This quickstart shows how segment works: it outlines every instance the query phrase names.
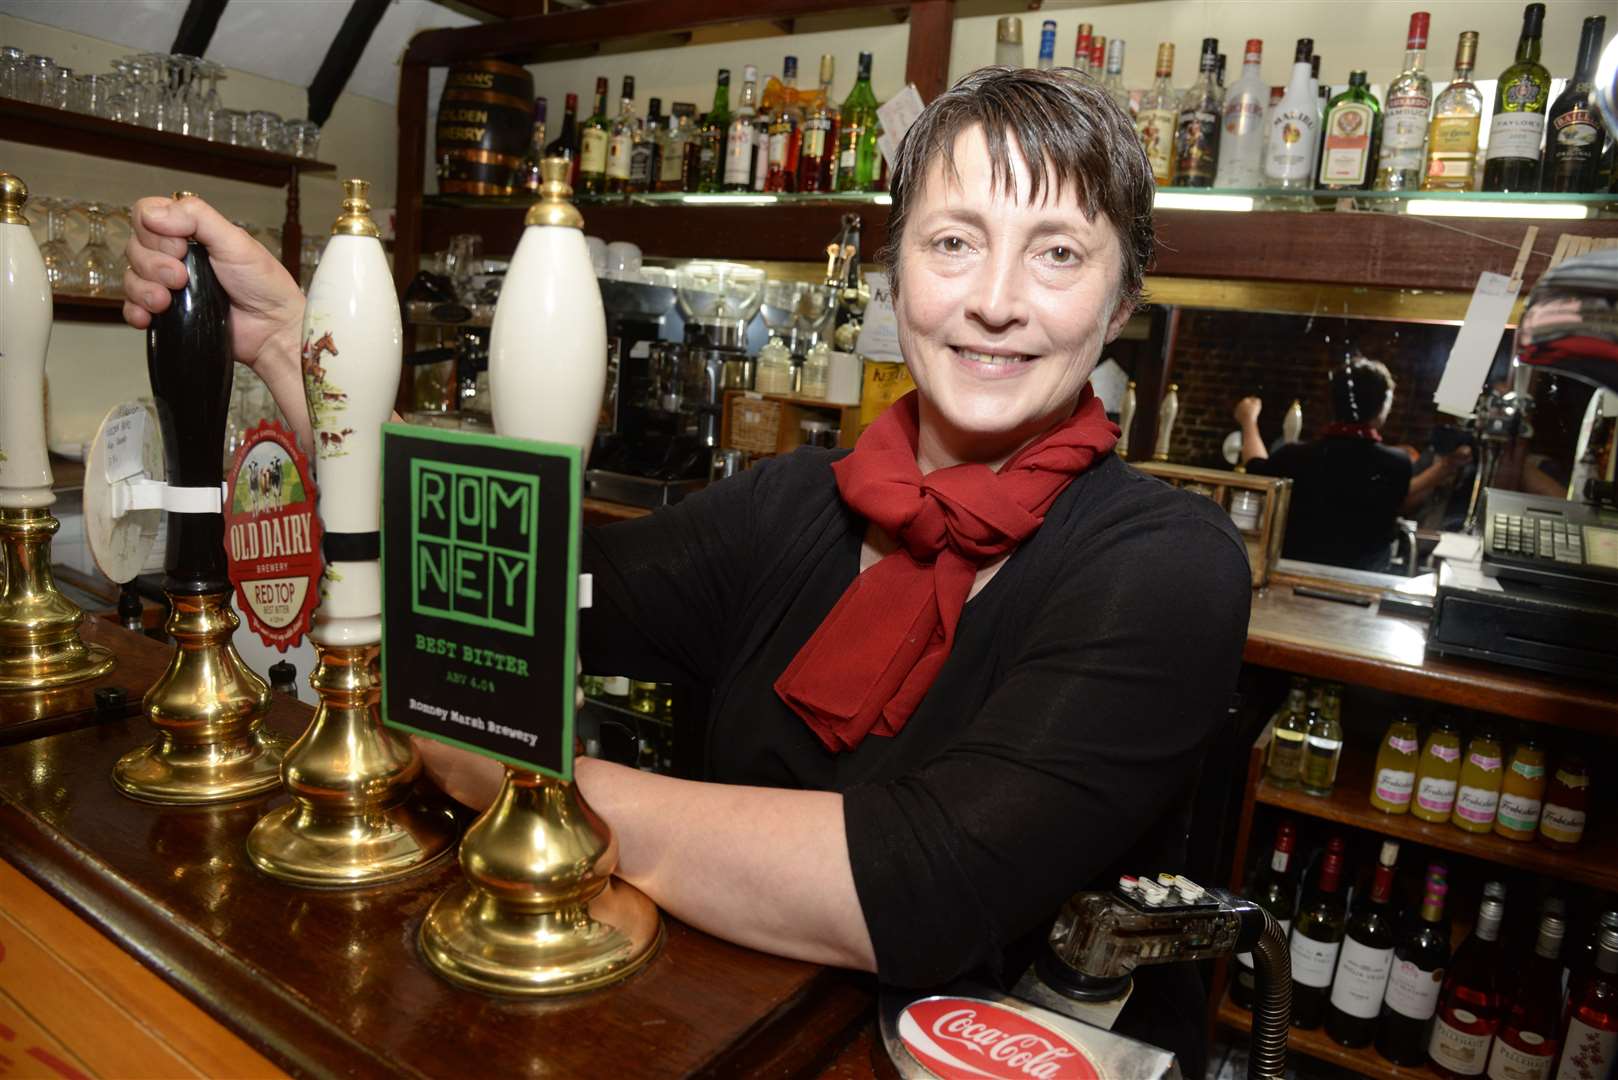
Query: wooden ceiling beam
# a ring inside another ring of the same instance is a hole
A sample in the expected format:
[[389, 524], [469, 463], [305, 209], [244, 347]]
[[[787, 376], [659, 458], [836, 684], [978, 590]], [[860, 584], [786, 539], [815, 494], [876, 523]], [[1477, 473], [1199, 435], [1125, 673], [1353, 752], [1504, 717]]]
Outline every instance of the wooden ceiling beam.
[[203, 55], [214, 34], [228, 0], [190, 0], [182, 17], [169, 53], [199, 57]]
[[392, 0], [354, 0], [352, 5], [330, 46], [307, 92], [307, 116], [316, 124], [326, 124], [334, 106], [389, 5]]

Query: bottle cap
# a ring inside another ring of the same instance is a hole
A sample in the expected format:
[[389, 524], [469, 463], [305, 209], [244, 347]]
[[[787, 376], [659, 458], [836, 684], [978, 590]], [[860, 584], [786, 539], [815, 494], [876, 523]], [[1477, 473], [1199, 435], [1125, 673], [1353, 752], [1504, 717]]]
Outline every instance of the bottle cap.
[[1313, 53], [1314, 43], [1312, 38], [1301, 38], [1297, 40], [1295, 51], [1295, 63], [1300, 62], [1309, 62]]
[[1365, 85], [1368, 79], [1367, 73], [1362, 70], [1355, 70], [1350, 72], [1349, 83], [1350, 86], [1361, 86]]
[[1042, 26], [1042, 33], [1047, 32], [1054, 33], [1057, 27], [1057, 24], [1055, 20], [1048, 19], [1043, 21]]
[[1396, 864], [1399, 848], [1398, 842], [1391, 840], [1383, 841], [1379, 855], [1378, 861], [1381, 866], [1391, 867]]
[[797, 78], [798, 68], [798, 62], [796, 56], [788, 56], [784, 57], [783, 68], [783, 78], [789, 80]]
[[1248, 39], [1245, 45], [1244, 56], [1244, 62], [1251, 63], [1261, 62], [1263, 45], [1262, 39]]
[[1423, 11], [1419, 11], [1412, 14], [1409, 26], [1407, 45], [1407, 49], [1426, 49], [1430, 24], [1430, 13]]
[[1172, 76], [1175, 47], [1172, 42], [1164, 42], [1159, 44], [1157, 51], [1156, 64], [1156, 73], [1157, 77]]
[[756, 83], [757, 79], [757, 70], [756, 66], [750, 64], [744, 65], [743, 76], [744, 83]]
[[370, 237], [380, 237], [379, 229], [370, 216], [371, 207], [368, 201], [369, 182], [355, 178], [343, 181], [344, 195], [341, 212], [331, 230], [332, 235], [348, 235]]
[[7, 172], [0, 172], [0, 224], [28, 224], [28, 219], [21, 213], [28, 197], [27, 187], [21, 179]]
[[576, 111], [578, 102], [578, 95], [575, 93], [567, 93], [565, 101], [565, 106], [568, 111]]
[[624, 75], [622, 83], [622, 97], [633, 99], [635, 90], [635, 77], [631, 75]]
[[820, 56], [819, 75], [820, 82], [827, 84], [833, 82], [835, 67], [835, 60], [833, 55], [828, 53]]
[[721, 85], [728, 85], [730, 80], [731, 72], [726, 68], [719, 68], [717, 76], [717, 83]]
[[996, 39], [998, 43], [1011, 44], [1020, 44], [1022, 40], [1022, 30], [1020, 17], [1015, 16], [1004, 16], [997, 19], [996, 30]]
[[1456, 68], [1472, 69], [1475, 65], [1479, 36], [1477, 31], [1466, 31], [1461, 33], [1458, 43], [1456, 59]]
[[607, 78], [603, 76], [596, 79], [595, 87], [597, 95], [603, 95], [607, 93], [609, 84]]
[[1541, 34], [1546, 10], [1545, 3], [1529, 3], [1524, 10], [1524, 20], [1523, 35], [1527, 37], [1537, 37]]
[[1507, 893], [1505, 885], [1497, 881], [1490, 881], [1484, 887], [1483, 894], [1486, 898], [1490, 898], [1502, 901], [1506, 899]]

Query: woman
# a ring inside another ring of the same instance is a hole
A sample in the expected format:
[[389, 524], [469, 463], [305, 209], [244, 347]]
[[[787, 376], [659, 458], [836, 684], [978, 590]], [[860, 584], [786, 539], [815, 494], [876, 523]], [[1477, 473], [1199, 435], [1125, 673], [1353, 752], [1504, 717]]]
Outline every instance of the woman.
[[[889, 250], [902, 350], [919, 389], [870, 428], [852, 453], [805, 449], [759, 466], [648, 518], [586, 532], [586, 568], [594, 574], [594, 605], [580, 620], [585, 669], [708, 687], [707, 783], [666, 778], [587, 758], [577, 763], [577, 785], [619, 837], [619, 873], [680, 920], [769, 952], [870, 971], [891, 984], [931, 987], [968, 974], [1009, 983], [1025, 969], [1059, 905], [1075, 891], [1182, 864], [1189, 799], [1205, 744], [1221, 723], [1239, 664], [1249, 601], [1248, 571], [1240, 539], [1216, 505], [1135, 473], [1110, 452], [1117, 435], [1087, 384], [1100, 352], [1136, 307], [1152, 245], [1150, 170], [1128, 120], [1093, 83], [1053, 72], [981, 69], [930, 105], [907, 135], [893, 173]], [[288, 416], [305, 425], [295, 366], [301, 298], [270, 259], [200, 203], [145, 200], [137, 210], [125, 318], [143, 327], [179, 281], [182, 237], [199, 236], [237, 304], [237, 353], [264, 373]], [[1201, 1075], [1203, 1001], [1192, 969], [1146, 971], [1117, 1028], [1176, 1050], [1189, 1075]], [[428, 767], [452, 795], [485, 806], [499, 782], [499, 765], [423, 741]]]

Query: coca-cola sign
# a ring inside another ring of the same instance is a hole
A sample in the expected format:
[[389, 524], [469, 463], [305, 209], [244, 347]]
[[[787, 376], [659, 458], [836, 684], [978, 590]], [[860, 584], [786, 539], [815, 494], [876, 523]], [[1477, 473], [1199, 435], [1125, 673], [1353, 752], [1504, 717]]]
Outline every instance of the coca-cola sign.
[[991, 1078], [998, 1080], [1101, 1080], [1094, 1062], [1067, 1038], [1024, 1013], [979, 999], [959, 997], [933, 997], [914, 1002], [899, 1013], [898, 1034], [909, 1053], [928, 1070], [944, 1080]]

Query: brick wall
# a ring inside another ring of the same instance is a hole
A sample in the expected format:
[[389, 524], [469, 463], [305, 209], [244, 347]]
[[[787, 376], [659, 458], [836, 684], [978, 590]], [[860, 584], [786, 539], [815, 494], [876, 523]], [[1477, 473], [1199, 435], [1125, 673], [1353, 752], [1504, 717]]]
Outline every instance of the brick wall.
[[1394, 407], [1382, 431], [1388, 443], [1424, 446], [1436, 418], [1430, 401], [1459, 328], [1411, 323], [1189, 309], [1182, 309], [1174, 345], [1170, 381], [1179, 384], [1180, 410], [1172, 442], [1171, 459], [1179, 463], [1224, 468], [1221, 446], [1228, 433], [1238, 428], [1231, 411], [1237, 399], [1251, 393], [1264, 399], [1259, 428], [1267, 444], [1279, 438], [1286, 410], [1294, 398], [1300, 400], [1304, 416], [1303, 439], [1315, 437], [1332, 416], [1326, 375], [1346, 352], [1358, 352], [1387, 364], [1396, 382]]

